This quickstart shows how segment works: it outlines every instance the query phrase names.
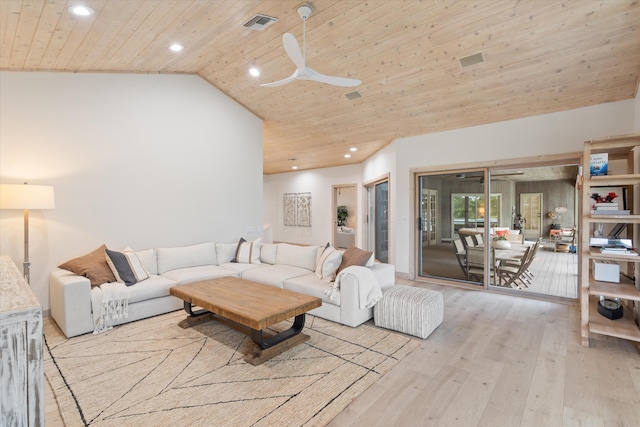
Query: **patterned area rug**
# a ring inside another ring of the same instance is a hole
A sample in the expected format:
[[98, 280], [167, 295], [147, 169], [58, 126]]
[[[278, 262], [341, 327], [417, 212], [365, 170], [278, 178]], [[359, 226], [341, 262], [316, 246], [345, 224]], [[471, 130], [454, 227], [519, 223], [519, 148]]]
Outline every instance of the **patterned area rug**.
[[[366, 324], [353, 328], [308, 315], [304, 331], [311, 339], [258, 366], [253, 366], [242, 360], [254, 344], [246, 335], [210, 319], [186, 329], [177, 326], [186, 313], [179, 311], [120, 326], [100, 335], [89, 334], [67, 340], [54, 325], [46, 328], [45, 375], [53, 390], [65, 424], [71, 426], [135, 425], [324, 426], [355, 398], [419, 345], [419, 341]], [[286, 321], [272, 328], [279, 331], [289, 327]]]

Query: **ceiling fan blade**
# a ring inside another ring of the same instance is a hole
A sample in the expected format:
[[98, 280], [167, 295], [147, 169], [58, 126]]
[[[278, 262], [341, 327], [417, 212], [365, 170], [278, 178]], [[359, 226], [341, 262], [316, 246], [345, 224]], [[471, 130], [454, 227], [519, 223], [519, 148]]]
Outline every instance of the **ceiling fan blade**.
[[297, 78], [299, 73], [298, 69], [296, 69], [294, 73], [290, 76], [284, 79], [268, 83], [262, 84], [259, 86], [264, 87], [275, 87], [283, 85], [288, 83], [296, 79]]
[[306, 77], [307, 80], [311, 80], [336, 86], [347, 87], [352, 87], [360, 85], [361, 81], [357, 79], [324, 75], [308, 67], [307, 67], [305, 71]]
[[298, 43], [296, 39], [293, 35], [289, 33], [285, 33], [283, 36], [283, 42], [284, 48], [289, 57], [296, 66], [299, 71], [305, 68], [305, 60], [301, 51]]

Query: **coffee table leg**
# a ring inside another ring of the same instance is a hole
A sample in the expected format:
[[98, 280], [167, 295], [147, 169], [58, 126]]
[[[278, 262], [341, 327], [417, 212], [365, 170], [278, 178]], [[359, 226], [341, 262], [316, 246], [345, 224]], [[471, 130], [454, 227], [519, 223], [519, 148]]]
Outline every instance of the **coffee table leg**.
[[296, 335], [300, 334], [303, 329], [305, 322], [305, 315], [304, 313], [295, 317], [292, 327], [284, 331], [278, 333], [270, 337], [264, 338], [262, 330], [251, 330], [251, 338], [260, 348], [265, 349], [272, 347]]
[[184, 310], [192, 317], [200, 316], [209, 313], [209, 311], [203, 309], [195, 311], [194, 312], [192, 308], [193, 306], [190, 302], [184, 301]]

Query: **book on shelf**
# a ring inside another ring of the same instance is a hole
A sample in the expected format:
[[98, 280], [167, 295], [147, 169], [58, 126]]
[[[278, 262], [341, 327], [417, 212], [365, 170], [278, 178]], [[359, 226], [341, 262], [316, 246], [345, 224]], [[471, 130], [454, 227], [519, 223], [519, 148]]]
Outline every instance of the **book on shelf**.
[[615, 210], [619, 209], [619, 207], [618, 203], [594, 203], [593, 206], [594, 209], [611, 210]]
[[632, 249], [623, 248], [615, 247], [607, 247], [609, 248], [602, 247], [599, 251], [603, 254], [615, 255], [634, 256], [638, 256], [638, 252]]
[[595, 154], [590, 154], [590, 176], [596, 176], [607, 175], [608, 171], [608, 153], [599, 153]]
[[630, 210], [591, 210], [591, 214], [594, 215], [630, 215]]

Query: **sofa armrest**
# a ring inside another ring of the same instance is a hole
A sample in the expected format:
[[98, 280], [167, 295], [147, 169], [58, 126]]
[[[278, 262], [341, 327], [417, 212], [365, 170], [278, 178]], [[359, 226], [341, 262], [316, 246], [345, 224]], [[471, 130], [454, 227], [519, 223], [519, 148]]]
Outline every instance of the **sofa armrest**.
[[56, 269], [50, 273], [49, 281], [50, 287], [49, 294], [51, 315], [67, 338], [90, 332], [93, 330], [93, 325], [91, 309], [91, 287], [90, 280], [63, 269]]
[[372, 270], [377, 279], [378, 283], [383, 291], [395, 285], [395, 265], [383, 263], [376, 263], [372, 266], [366, 267]]

